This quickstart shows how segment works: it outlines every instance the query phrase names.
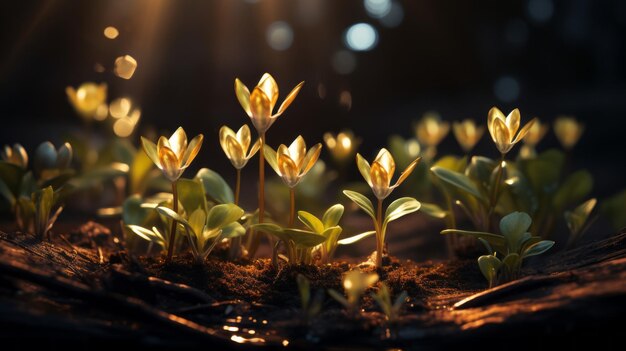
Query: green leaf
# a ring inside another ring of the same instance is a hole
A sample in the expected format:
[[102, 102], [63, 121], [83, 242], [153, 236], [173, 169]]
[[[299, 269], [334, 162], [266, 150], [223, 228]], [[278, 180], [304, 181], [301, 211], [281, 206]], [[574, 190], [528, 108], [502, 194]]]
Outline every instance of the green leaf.
[[439, 219], [444, 219], [447, 215], [447, 211], [445, 211], [435, 204], [421, 202], [420, 212], [426, 214], [431, 217]]
[[447, 169], [439, 167], [432, 167], [431, 170], [437, 177], [443, 181], [456, 187], [472, 195], [478, 199], [484, 200], [484, 198], [477, 186], [475, 185], [469, 177], [464, 174], [457, 172], [451, 171]]
[[466, 169], [467, 163], [467, 157], [459, 157], [448, 155], [442, 157], [433, 164], [433, 167], [442, 168], [450, 171], [462, 173]]
[[456, 234], [468, 236], [477, 238], [481, 238], [485, 240], [490, 244], [496, 248], [496, 250], [500, 249], [505, 247], [506, 243], [504, 236], [496, 234], [484, 232], [472, 231], [461, 230], [455, 229], [448, 229], [441, 231], [441, 234]]
[[167, 207], [161, 206], [157, 206], [156, 211], [166, 217], [172, 220], [175, 220], [186, 227], [190, 230], [193, 231], [194, 228], [190, 225], [188, 221], [180, 215], [171, 209]]
[[309, 247], [314, 247], [326, 241], [327, 239], [324, 235], [315, 233], [310, 231], [295, 229], [287, 228], [283, 230], [284, 235], [290, 240], [294, 242], [297, 246], [311, 248]]
[[337, 291], [333, 289], [328, 289], [328, 294], [334, 299], [346, 308], [350, 308], [351, 307], [349, 302], [348, 301], [342, 294]]
[[154, 164], [150, 159], [144, 151], [140, 151], [135, 153], [134, 157], [130, 165], [129, 176], [129, 185], [131, 194], [143, 193], [146, 189], [145, 189], [149, 176], [151, 172], [154, 168]]
[[502, 263], [496, 256], [492, 255], [483, 255], [478, 258], [478, 264], [481, 272], [486, 279], [489, 283], [490, 287], [492, 287], [497, 278], [497, 275]]
[[241, 224], [237, 222], [234, 222], [227, 225], [222, 228], [222, 233], [221, 237], [224, 238], [232, 238], [239, 237], [245, 235], [246, 231], [246, 230]]
[[528, 247], [523, 253], [522, 258], [539, 255], [545, 252], [551, 248], [555, 243], [556, 242], [548, 240], [544, 240], [539, 242], [538, 242]]
[[580, 205], [576, 207], [573, 211], [566, 211], [564, 215], [566, 222], [571, 233], [577, 233], [582, 230], [590, 215], [597, 203], [597, 199], [593, 198], [586, 201]]
[[153, 228], [153, 230], [149, 230], [143, 227], [136, 225], [126, 225], [126, 228], [136, 235], [147, 241], [153, 242], [163, 247], [165, 247], [164, 239], [156, 229], [157, 228]]
[[616, 230], [626, 227], [626, 190], [623, 190], [603, 201], [601, 209], [602, 214], [608, 219], [612, 227]]
[[33, 201], [35, 204], [36, 211], [35, 220], [35, 229], [38, 236], [42, 237], [46, 234], [51, 211], [52, 209], [54, 197], [54, 191], [51, 186], [49, 186], [33, 194]]
[[328, 209], [324, 214], [322, 220], [324, 228], [328, 228], [333, 227], [338, 225], [344, 212], [344, 206], [340, 204], [335, 204]]
[[216, 172], [207, 168], [203, 168], [198, 171], [195, 178], [199, 179], [203, 184], [205, 193], [208, 197], [221, 204], [234, 202], [234, 195], [232, 190], [226, 181]]
[[18, 166], [14, 164], [3, 161], [0, 161], [0, 178], [12, 192], [15, 195], [17, 195], [20, 184], [26, 172], [25, 170]]
[[513, 251], [518, 252], [515, 248], [524, 234], [528, 231], [532, 223], [531, 217], [527, 214], [523, 212], [513, 212], [503, 217], [500, 222], [500, 230], [503, 235], [506, 239], [510, 248], [513, 248]]
[[221, 204], [213, 207], [209, 212], [207, 220], [207, 227], [211, 229], [222, 228], [225, 226], [237, 221], [244, 215], [244, 210], [236, 205], [232, 204]]
[[580, 170], [569, 175], [560, 187], [554, 197], [553, 204], [556, 209], [562, 209], [570, 204], [579, 202], [589, 194], [593, 187], [593, 179], [590, 173], [585, 170]]
[[360, 240], [373, 235], [376, 234], [376, 231], [369, 231], [359, 234], [346, 238], [342, 239], [337, 242], [340, 245], [348, 245], [356, 242]]
[[15, 196], [4, 181], [0, 178], [0, 193], [12, 209], [15, 206], [16, 200]]
[[385, 214], [385, 218], [383, 224], [384, 227], [390, 222], [408, 214], [415, 212], [419, 210], [421, 205], [416, 199], [409, 197], [404, 197], [396, 200], [391, 203], [388, 207]]
[[308, 308], [310, 300], [310, 281], [303, 275], [299, 273], [298, 274], [296, 278], [299, 292], [302, 304], [302, 307], [304, 311]]
[[298, 211], [298, 219], [306, 226], [311, 230], [316, 233], [320, 234], [324, 232], [324, 224], [317, 217], [310, 213], [305, 211]]
[[561, 151], [555, 149], [551, 149], [542, 153], [533, 159], [520, 160], [520, 167], [534, 189], [539, 193], [553, 193], [560, 179], [565, 157]]
[[192, 229], [193, 233], [202, 233], [204, 229], [206, 222], [207, 216], [205, 211], [201, 208], [197, 208], [196, 210], [192, 212], [189, 216], [189, 221], [188, 219], [189, 224]]
[[178, 195], [178, 199], [189, 216], [194, 210], [200, 209], [204, 212], [208, 212], [205, 195], [205, 190], [201, 181], [197, 179], [189, 179], [181, 178], [176, 183], [176, 187]]
[[471, 158], [471, 161], [467, 168], [465, 172], [467, 176], [485, 186], [489, 184], [491, 175], [496, 167], [498, 163], [496, 161], [482, 156], [475, 156]]
[[376, 216], [374, 210], [372, 202], [368, 198], [361, 194], [357, 192], [348, 190], [344, 190], [343, 193], [351, 200], [355, 203], [369, 215], [372, 219], [376, 220]]
[[332, 253], [337, 244], [337, 241], [342, 231], [342, 228], [338, 226], [333, 226], [335, 227], [330, 227], [324, 230], [322, 234], [326, 237], [326, 241], [325, 243], [327, 252]]

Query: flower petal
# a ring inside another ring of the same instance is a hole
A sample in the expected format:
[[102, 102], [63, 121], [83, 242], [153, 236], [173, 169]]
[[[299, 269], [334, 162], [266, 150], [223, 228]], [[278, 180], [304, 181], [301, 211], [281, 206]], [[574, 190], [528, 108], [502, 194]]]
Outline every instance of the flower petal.
[[502, 154], [506, 154], [512, 148], [511, 142], [511, 138], [507, 127], [504, 121], [500, 119], [495, 119], [493, 128], [494, 132], [493, 138], [497, 148]]
[[514, 144], [518, 142], [523, 139], [531, 128], [536, 122], [537, 120], [537, 116], [525, 124], [522, 129], [519, 132], [513, 141], [512, 144]]
[[152, 161], [156, 166], [160, 168], [160, 163], [157, 150], [157, 145], [151, 141], [143, 137], [141, 137], [142, 148], [146, 154]]
[[259, 150], [261, 146], [261, 140], [260, 138], [256, 140], [256, 141], [252, 146], [249, 151], [246, 157], [248, 159], [249, 159], [255, 155]]
[[185, 152], [187, 148], [187, 136], [183, 128], [179, 127], [172, 135], [169, 139], [169, 145], [172, 151], [176, 154], [178, 159], [181, 159]]
[[296, 164], [288, 155], [283, 154], [279, 154], [277, 159], [278, 163], [278, 168], [280, 172], [281, 177], [290, 188], [298, 184], [299, 178], [299, 170]]
[[245, 124], [237, 131], [236, 136], [236, 138], [238, 142], [241, 146], [243, 150], [244, 154], [247, 151], [250, 145], [251, 139], [251, 133], [249, 128], [247, 124]]
[[369, 163], [358, 153], [357, 152], [356, 158], [357, 166], [361, 174], [370, 187], [372, 186], [371, 178], [370, 176], [371, 168]]
[[318, 143], [309, 150], [299, 166], [300, 168], [300, 176], [304, 176], [315, 164], [320, 156], [322, 147], [321, 143]]
[[385, 169], [383, 165], [376, 161], [374, 161], [371, 166], [370, 175], [372, 186], [371, 186], [375, 196], [379, 199], [384, 199], [389, 193], [390, 176]]
[[228, 145], [226, 140], [228, 136], [230, 136], [235, 137], [236, 135], [233, 130], [226, 126], [222, 126], [219, 131], [219, 141], [222, 148], [227, 155], [228, 157]]
[[422, 157], [418, 157], [406, 167], [404, 171], [403, 171], [393, 187], [394, 188], [402, 184], [406, 179], [414, 170], [418, 164]]
[[188, 167], [198, 154], [203, 142], [203, 134], [199, 134], [191, 140], [189, 144], [181, 161], [183, 168]]
[[240, 104], [249, 117], [252, 117], [252, 114], [250, 106], [250, 93], [247, 87], [237, 78], [235, 80], [235, 92], [238, 100]]
[[509, 133], [512, 137], [515, 135], [519, 128], [521, 121], [520, 123], [521, 118], [519, 108], [518, 110], [517, 108], [510, 112], [505, 121], [508, 129], [509, 129]]
[[279, 108], [278, 112], [276, 113], [276, 117], [282, 114], [289, 106], [297, 96], [302, 87], [304, 83], [304, 81], [302, 81], [295, 87], [292, 90], [286, 97]]
[[270, 105], [270, 100], [262, 90], [261, 88], [255, 86], [255, 88], [250, 96], [250, 107], [252, 114], [252, 120], [255, 127], [260, 133], [264, 132], [268, 129], [271, 124], [270, 118], [271, 114]]
[[270, 101], [270, 111], [273, 111], [275, 105], [278, 99], [279, 95], [279, 91], [278, 86], [275, 80], [269, 73], [265, 73], [260, 80], [257, 86], [261, 88], [269, 99]]
[[489, 110], [488, 115], [488, 121], [487, 126], [491, 136], [492, 136], [493, 141], [495, 142], [494, 131], [494, 122], [496, 119], [500, 119], [504, 122], [506, 118], [505, 117], [503, 113], [496, 107], [494, 106]]
[[246, 164], [246, 160], [244, 151], [238, 141], [235, 137], [229, 135], [226, 137], [226, 141], [228, 149], [228, 157], [233, 165], [237, 169], [241, 169]]
[[288, 149], [289, 156], [297, 165], [299, 169], [302, 165], [302, 163], [306, 153], [306, 146], [304, 138], [300, 134], [291, 144]]
[[171, 181], [175, 181], [179, 178], [181, 173], [181, 169], [180, 164], [175, 154], [168, 146], [162, 146], [158, 148], [157, 146], [161, 169], [167, 178]]
[[385, 169], [390, 178], [394, 174], [396, 166], [395, 167], [395, 162], [392, 156], [388, 150], [384, 148], [382, 148], [379, 152], [374, 162], [377, 162], [381, 164]]

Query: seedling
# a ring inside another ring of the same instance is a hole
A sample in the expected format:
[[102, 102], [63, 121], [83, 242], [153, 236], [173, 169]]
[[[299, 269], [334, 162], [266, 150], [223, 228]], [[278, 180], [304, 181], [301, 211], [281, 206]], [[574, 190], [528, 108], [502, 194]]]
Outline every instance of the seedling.
[[[220, 145], [233, 166], [236, 170], [236, 178], [234, 198], [234, 204], [239, 206], [239, 202], [241, 183], [241, 171], [247, 163], [260, 149], [261, 143], [259, 138], [251, 147], [251, 134], [248, 125], [243, 125], [236, 133], [226, 126], [222, 126], [219, 132]], [[232, 259], [239, 256], [241, 252], [241, 237], [232, 238], [230, 245], [230, 250], [229, 254]]]
[[23, 231], [33, 233], [40, 239], [47, 237], [57, 218], [63, 210], [62, 206], [55, 207], [60, 201], [67, 188], [66, 183], [74, 176], [74, 171], [69, 168], [73, 154], [71, 145], [67, 142], [57, 149], [49, 142], [43, 142], [36, 150], [33, 160], [33, 171], [28, 170], [28, 155], [22, 146], [17, 144], [12, 147], [5, 146], [2, 155], [3, 161], [0, 161], [0, 192], [6, 200], [15, 216], [19, 228]]
[[534, 236], [528, 231], [532, 223], [532, 219], [528, 214], [521, 212], [514, 212], [500, 219], [500, 234], [452, 229], [447, 229], [441, 232], [443, 234], [458, 234], [477, 238], [484, 244], [489, 255], [481, 256], [478, 260], [479, 266], [483, 274], [488, 281], [491, 287], [497, 283], [501, 283], [516, 279], [519, 277], [523, 260], [528, 257], [535, 256], [544, 253], [554, 245], [554, 241], [546, 240], [542, 240], [539, 236]]
[[345, 307], [350, 316], [354, 316], [358, 315], [361, 299], [366, 290], [369, 288], [379, 280], [378, 274], [374, 273], [364, 273], [359, 270], [352, 270], [345, 274], [343, 280], [343, 284], [345, 296], [332, 288], [328, 290], [329, 295]]
[[[176, 186], [176, 182], [197, 155], [202, 145], [203, 139], [203, 135], [199, 134], [188, 143], [186, 134], [183, 128], [179, 127], [169, 139], [163, 136], [161, 136], [156, 144], [143, 137], [141, 138], [143, 149], [148, 156], [172, 184], [173, 203], [172, 204], [174, 213], [178, 213], [178, 194]], [[167, 260], [171, 260], [173, 254], [176, 231], [176, 220], [173, 220], [170, 232], [170, 245], [168, 249]]]
[[386, 317], [388, 322], [392, 324], [396, 323], [399, 319], [402, 311], [402, 308], [407, 299], [408, 295], [406, 291], [402, 291], [396, 298], [395, 300], [392, 300], [391, 291], [385, 283], [380, 283], [380, 286], [377, 292], [371, 294], [372, 297], [377, 303]]
[[388, 223], [410, 213], [417, 211], [421, 206], [419, 202], [413, 198], [405, 197], [393, 201], [386, 210], [384, 218], [382, 213], [384, 199], [409, 176], [419, 162], [420, 158], [415, 159], [402, 173], [393, 187], [390, 184], [395, 171], [395, 163], [393, 157], [385, 148], [381, 149], [371, 166], [360, 154], [357, 154], [357, 165], [363, 177], [371, 188], [378, 201], [377, 204], [377, 210], [375, 211], [372, 203], [367, 197], [357, 192], [344, 189], [343, 193], [354, 202], [373, 219], [376, 232], [376, 267], [382, 266], [382, 261], [386, 232]]
[[241, 236], [245, 234], [245, 228], [237, 221], [243, 216], [244, 212], [241, 208], [233, 204], [222, 204], [212, 207], [208, 212], [200, 207], [191, 213], [187, 219], [183, 217], [167, 207], [161, 206], [155, 208], [159, 213], [169, 218], [173, 221], [183, 226], [187, 236], [191, 250], [195, 259], [198, 264], [203, 264], [208, 256], [216, 245], [223, 239], [230, 239]]
[[305, 324], [309, 323], [320, 312], [322, 307], [323, 297], [323, 290], [319, 290], [313, 297], [311, 293], [310, 282], [308, 278], [301, 274], [298, 274], [296, 278], [301, 301], [302, 309], [302, 313]]
[[[247, 115], [251, 118], [252, 122], [258, 133], [260, 141], [259, 149], [263, 150], [266, 142], [266, 132], [276, 120], [290, 105], [295, 99], [304, 83], [302, 82], [292, 89], [280, 106], [276, 113], [273, 112], [279, 96], [279, 91], [277, 83], [270, 74], [265, 73], [251, 93], [247, 87], [237, 78], [235, 81], [235, 92], [238, 100]], [[263, 223], [265, 218], [265, 157], [264, 152], [259, 152], [259, 223]], [[255, 236], [249, 248], [249, 256], [253, 257], [259, 245], [259, 238]]]

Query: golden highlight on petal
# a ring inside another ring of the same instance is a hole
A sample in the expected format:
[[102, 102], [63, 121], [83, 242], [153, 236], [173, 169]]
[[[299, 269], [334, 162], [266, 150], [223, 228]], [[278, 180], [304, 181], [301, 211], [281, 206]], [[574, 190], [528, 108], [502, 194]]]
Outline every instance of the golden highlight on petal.
[[184, 129], [180, 126], [168, 140], [165, 136], [160, 136], [156, 145], [148, 139], [141, 137], [142, 147], [145, 153], [170, 181], [174, 182], [181, 176], [184, 171], [198, 154], [203, 141], [203, 134], [198, 135], [188, 143]]
[[307, 152], [306, 147], [306, 143], [302, 137], [298, 136], [289, 147], [283, 144], [280, 145], [275, 153], [270, 147], [266, 145], [265, 155], [270, 165], [289, 187], [295, 187], [300, 181], [315, 164], [318, 160], [321, 152], [322, 145], [319, 143], [315, 145]]
[[240, 104], [248, 116], [252, 118], [252, 114], [250, 106], [250, 93], [248, 88], [237, 78], [235, 80], [235, 90], [236, 96]]
[[524, 137], [535, 122], [536, 118], [530, 121], [520, 130], [519, 129], [521, 122], [520, 112], [517, 108], [510, 112], [508, 116], [504, 117], [503, 113], [496, 107], [492, 107], [488, 114], [488, 129], [495, 144], [501, 154], [506, 154], [512, 149], [514, 145], [524, 138]]
[[252, 121], [255, 127], [260, 133], [264, 133], [271, 125], [272, 122], [270, 118], [271, 116], [270, 104], [271, 104], [269, 99], [260, 87], [255, 87], [250, 97], [250, 107], [252, 115]]
[[376, 161], [375, 160], [372, 164], [370, 172], [370, 177], [372, 184], [372, 189], [376, 197], [381, 200], [385, 198], [389, 195], [391, 191], [390, 186], [390, 174], [388, 173], [383, 165]]
[[273, 111], [275, 105], [278, 99], [279, 95], [279, 91], [277, 83], [274, 79], [269, 73], [265, 73], [260, 80], [257, 86], [261, 88], [270, 101], [270, 111]]

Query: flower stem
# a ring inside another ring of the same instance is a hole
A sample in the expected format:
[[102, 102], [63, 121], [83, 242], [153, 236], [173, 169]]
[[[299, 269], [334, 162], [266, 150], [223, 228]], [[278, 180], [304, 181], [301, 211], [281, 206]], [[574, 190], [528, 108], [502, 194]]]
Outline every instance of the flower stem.
[[382, 267], [382, 257], [384, 242], [383, 234], [382, 217], [382, 210], [383, 200], [378, 199], [377, 210], [377, 219], [376, 232], [377, 230], [376, 237], [377, 241], [376, 254], [376, 267]]
[[290, 193], [290, 213], [288, 226], [291, 228], [293, 227], [295, 219], [295, 188], [291, 188], [289, 189]]
[[[488, 221], [490, 220], [495, 211], [495, 206], [496, 208], [499, 193], [500, 189], [500, 185], [504, 169], [503, 165], [505, 157], [505, 154], [501, 154], [500, 161], [498, 165], [498, 171], [496, 175], [495, 183], [493, 185], [493, 189], [491, 193], [489, 206]], [[489, 225], [487, 222], [487, 228]]]
[[[177, 223], [176, 219], [172, 219], [171, 230], [170, 228], [169, 244], [167, 256], [166, 261], [167, 262], [171, 261], [173, 254], [175, 244], [175, 240]], [[173, 206], [173, 211], [178, 213], [178, 201], [177, 186], [176, 182], [172, 182]]]
[[[240, 251], [242, 239], [242, 237], [240, 236], [231, 239], [230, 244], [229, 255], [232, 260], [240, 256], [241, 250]], [[236, 182], [235, 187], [234, 204], [239, 205], [240, 190], [241, 176], [241, 169], [236, 169]]]
[[[264, 185], [265, 181], [265, 159], [264, 154], [265, 138], [265, 134], [264, 132], [260, 134], [259, 166], [259, 185], [258, 212], [259, 210], [258, 219], [258, 223], [264, 223], [265, 207], [265, 189]], [[252, 231], [250, 234], [248, 250], [248, 257], [253, 258], [259, 246], [260, 242], [260, 232]], [[276, 249], [272, 242], [273, 251], [277, 250]]]
[[239, 205], [240, 190], [241, 182], [241, 169], [236, 169], [236, 181], [234, 203], [235, 205]]

